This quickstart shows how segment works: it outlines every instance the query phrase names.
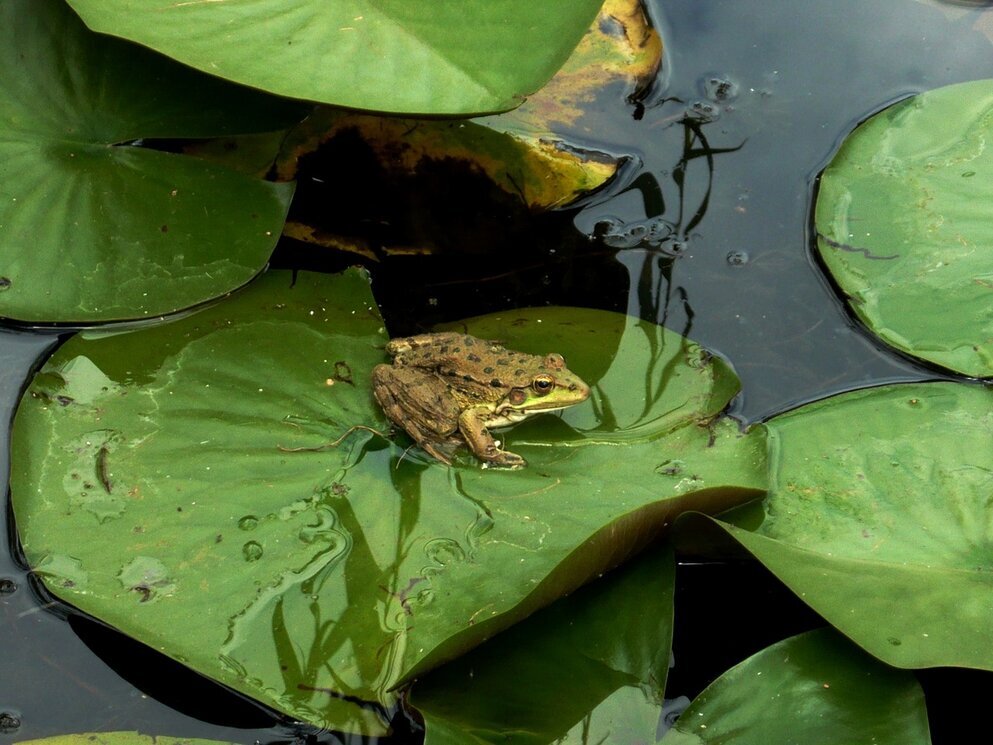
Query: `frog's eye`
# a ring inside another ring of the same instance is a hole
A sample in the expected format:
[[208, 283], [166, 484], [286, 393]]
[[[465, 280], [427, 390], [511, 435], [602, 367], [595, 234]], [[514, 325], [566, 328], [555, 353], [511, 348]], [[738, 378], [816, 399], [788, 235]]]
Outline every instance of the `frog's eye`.
[[537, 395], [544, 396], [551, 392], [554, 386], [554, 381], [552, 377], [548, 375], [537, 375], [532, 382], [532, 388]]

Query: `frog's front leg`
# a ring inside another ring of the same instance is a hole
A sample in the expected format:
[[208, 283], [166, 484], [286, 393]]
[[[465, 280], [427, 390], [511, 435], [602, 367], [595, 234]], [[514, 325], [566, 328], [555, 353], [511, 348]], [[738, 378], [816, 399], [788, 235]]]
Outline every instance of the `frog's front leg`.
[[525, 459], [517, 454], [498, 448], [495, 440], [486, 427], [486, 411], [469, 408], [461, 413], [458, 420], [459, 430], [469, 447], [478, 458], [498, 466], [510, 468], [519, 468], [526, 465]]

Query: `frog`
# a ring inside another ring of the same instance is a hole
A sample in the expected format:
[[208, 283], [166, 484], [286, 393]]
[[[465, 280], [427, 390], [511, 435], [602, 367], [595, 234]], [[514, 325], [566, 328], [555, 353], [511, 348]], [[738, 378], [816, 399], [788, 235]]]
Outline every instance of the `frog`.
[[389, 420], [406, 431], [420, 448], [437, 460], [450, 466], [455, 450], [464, 445], [485, 465], [518, 470], [527, 464], [521, 455], [502, 449], [490, 431], [518, 423], [534, 415], [559, 410], [582, 403], [590, 396], [590, 388], [581, 378], [567, 368], [562, 355], [555, 353], [539, 356], [510, 350], [498, 342], [455, 332], [439, 332], [392, 339], [385, 345], [393, 363], [377, 365], [372, 372], [373, 394]]

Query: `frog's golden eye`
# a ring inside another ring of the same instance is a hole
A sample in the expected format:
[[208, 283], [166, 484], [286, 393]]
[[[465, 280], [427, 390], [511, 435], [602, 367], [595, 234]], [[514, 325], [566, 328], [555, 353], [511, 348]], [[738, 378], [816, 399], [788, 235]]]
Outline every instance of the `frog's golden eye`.
[[551, 392], [554, 386], [554, 381], [552, 377], [548, 375], [537, 375], [532, 382], [532, 388], [537, 395], [544, 396]]

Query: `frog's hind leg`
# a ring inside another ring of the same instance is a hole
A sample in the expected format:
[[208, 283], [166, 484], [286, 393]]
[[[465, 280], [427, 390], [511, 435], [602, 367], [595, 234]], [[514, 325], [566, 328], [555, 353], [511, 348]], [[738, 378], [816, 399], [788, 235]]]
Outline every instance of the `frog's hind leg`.
[[410, 423], [405, 429], [414, 440], [418, 446], [434, 458], [447, 465], [452, 465], [452, 458], [456, 449], [465, 443], [458, 438], [439, 439], [434, 435], [416, 424]]
[[451, 453], [462, 441], [454, 436], [458, 428], [458, 408], [454, 400], [447, 394], [447, 390], [437, 377], [430, 373], [412, 368], [379, 365], [373, 370], [372, 379], [374, 396], [388, 418], [407, 432], [419, 446], [432, 456], [444, 463], [451, 465]]

